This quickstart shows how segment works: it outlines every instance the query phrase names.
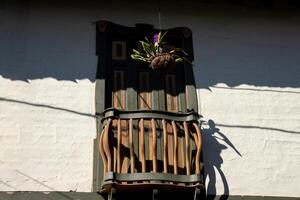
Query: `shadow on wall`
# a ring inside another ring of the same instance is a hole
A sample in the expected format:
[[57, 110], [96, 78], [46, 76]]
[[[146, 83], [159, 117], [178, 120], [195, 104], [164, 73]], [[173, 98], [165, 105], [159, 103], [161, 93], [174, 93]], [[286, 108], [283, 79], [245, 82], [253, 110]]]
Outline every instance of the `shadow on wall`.
[[[190, 27], [193, 31], [195, 63], [194, 73], [195, 71], [196, 83], [198, 88], [208, 88], [222, 82], [230, 87], [238, 86], [243, 84], [255, 86], [300, 88], [300, 75], [299, 71], [300, 61], [299, 57], [300, 51], [300, 25], [300, 14], [296, 12], [292, 11], [284, 13], [275, 10], [263, 11], [254, 10], [250, 12], [243, 10], [243, 15], [235, 9], [234, 14], [224, 13], [215, 13], [210, 15], [207, 12], [198, 17], [199, 21], [196, 27]], [[237, 15], [240, 16], [237, 20]]]
[[[223, 82], [229, 86], [237, 86], [243, 84], [258, 86], [279, 87], [300, 87], [300, 75], [298, 71], [300, 64], [300, 59], [298, 59], [300, 42], [300, 26], [299, 28], [300, 15], [293, 11], [283, 14], [268, 11], [268, 18], [261, 12], [239, 12], [235, 8], [235, 14], [242, 17], [234, 21], [227, 9], [214, 11], [198, 12], [193, 13], [195, 8], [191, 5], [192, 10], [187, 9], [181, 11], [193, 32], [195, 61], [195, 75], [198, 88], [207, 88]], [[97, 60], [95, 49], [95, 27], [92, 22], [100, 19], [96, 15], [98, 9], [102, 10], [101, 3], [89, 3], [83, 2], [84, 6], [79, 3], [65, 6], [63, 11], [55, 7], [42, 15], [43, 9], [49, 5], [53, 5], [53, 1], [32, 8], [31, 1], [22, 1], [19, 6], [9, 5], [4, 6], [0, 13], [0, 75], [11, 80], [18, 80], [39, 79], [50, 77], [61, 80], [89, 79], [94, 82], [96, 72]], [[169, 10], [165, 10], [163, 16], [166, 24], [172, 17]], [[123, 10], [124, 15], [131, 10]], [[129, 20], [133, 27], [135, 22]], [[170, 21], [171, 27], [175, 23]], [[90, 10], [85, 10], [88, 6]], [[145, 12], [145, 16], [150, 14]], [[186, 24], [177, 24], [181, 26]]]
[[[216, 172], [220, 175], [224, 190], [224, 194], [219, 199], [227, 199], [230, 193], [228, 183], [226, 178], [221, 168], [223, 161], [221, 154], [223, 150], [227, 149], [228, 146], [234, 150], [238, 156], [243, 157], [240, 153], [234, 146], [226, 136], [216, 126], [215, 122], [209, 119], [207, 123], [208, 127], [202, 129], [203, 139], [203, 147], [204, 151], [203, 153], [204, 161], [205, 179], [209, 178], [209, 182], [206, 183], [207, 187], [207, 199], [214, 199], [216, 196]], [[219, 141], [223, 141], [226, 145], [220, 143]], [[206, 122], [201, 122], [204, 123]]]
[[43, 2], [19, 1], [5, 1], [0, 5], [0, 76], [8, 79], [25, 81], [50, 77], [59, 80], [75, 81], [82, 79], [88, 79], [94, 82], [96, 75], [97, 59], [95, 49], [96, 44], [95, 31], [95, 26], [93, 23], [94, 12], [88, 12], [87, 7], [95, 8], [94, 3], [90, 2], [68, 1], [49, 1]]
[[[204, 63], [200, 62], [195, 65], [197, 65], [194, 70], [196, 79], [197, 88], [208, 88], [222, 82], [230, 87], [238, 86], [243, 84], [255, 86], [278, 87], [283, 88], [287, 87], [294, 88], [300, 88], [300, 76], [299, 69], [300, 63], [298, 58], [291, 53], [290, 57], [285, 58], [281, 55], [274, 55], [274, 58], [267, 53], [261, 51], [261, 55], [252, 57], [244, 54], [245, 61], [235, 61], [233, 57], [238, 56], [238, 51], [246, 51], [246, 46], [245, 49], [235, 49], [230, 55], [226, 54], [226, 50], [215, 55], [219, 59], [216, 59], [220, 62], [216, 62], [210, 55], [211, 61]], [[226, 55], [234, 60], [228, 61], [221, 59]], [[265, 60], [261, 64], [260, 60]], [[251, 59], [251, 62], [246, 61]], [[245, 52], [246, 54], [251, 52]], [[300, 53], [298, 49], [298, 54]], [[202, 57], [206, 55], [201, 55]], [[266, 57], [270, 56], [270, 58]]]
[[[219, 83], [224, 83], [231, 87], [237, 86], [244, 84], [256, 86], [279, 87], [285, 87], [300, 88], [300, 77], [299, 70], [300, 62], [297, 55], [299, 55], [300, 51], [293, 45], [288, 43], [294, 43], [300, 45], [299, 39], [287, 39], [289, 36], [287, 32], [285, 41], [280, 44], [275, 45], [267, 44], [271, 47], [261, 47], [257, 44], [249, 47], [247, 43], [233, 38], [221, 41], [218, 39], [214, 40], [209, 39], [214, 43], [221, 42], [218, 44], [208, 46], [207, 42], [204, 37], [200, 39], [199, 46], [201, 52], [200, 54], [202, 58], [195, 68], [195, 76], [200, 78], [196, 79], [198, 88], [207, 88], [215, 85]], [[258, 37], [257, 40], [264, 40]], [[237, 46], [236, 43], [243, 43]], [[217, 56], [217, 60], [213, 58]], [[300, 30], [297, 31], [300, 35]], [[226, 50], [227, 48], [231, 50]]]

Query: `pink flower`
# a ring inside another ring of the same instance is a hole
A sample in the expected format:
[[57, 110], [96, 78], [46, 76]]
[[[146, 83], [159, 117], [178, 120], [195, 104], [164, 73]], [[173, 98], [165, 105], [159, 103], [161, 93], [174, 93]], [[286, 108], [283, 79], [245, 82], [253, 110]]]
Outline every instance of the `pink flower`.
[[158, 35], [159, 34], [155, 34], [153, 38], [154, 43], [158, 43], [158, 38], [159, 40]]
[[156, 47], [160, 46], [159, 45], [158, 43], [159, 39], [159, 35], [157, 34], [155, 34], [153, 38], [155, 48]]

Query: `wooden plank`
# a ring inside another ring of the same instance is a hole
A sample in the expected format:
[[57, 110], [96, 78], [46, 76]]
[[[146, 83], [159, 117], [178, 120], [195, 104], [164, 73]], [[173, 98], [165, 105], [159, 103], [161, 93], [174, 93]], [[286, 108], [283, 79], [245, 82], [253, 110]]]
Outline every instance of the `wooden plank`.
[[151, 125], [151, 121], [145, 119], [144, 122], [144, 129], [145, 147], [145, 152], [146, 168], [146, 172], [150, 172], [152, 168], [149, 161], [153, 160], [152, 159], [152, 151], [150, 151], [151, 147], [152, 136]]
[[108, 119], [107, 124], [106, 123], [103, 139], [103, 149], [107, 159], [107, 170], [105, 171], [110, 172], [112, 170], [112, 166], [111, 168], [112, 162], [110, 149], [109, 142], [109, 131], [110, 125], [112, 120], [110, 119]]
[[152, 152], [153, 160], [152, 158], [153, 169], [152, 169], [155, 174], [157, 171], [157, 158], [156, 160], [157, 139], [156, 130], [155, 119], [151, 119], [152, 129]]
[[121, 121], [122, 120], [118, 119], [117, 126], [117, 173], [120, 173], [121, 171]]
[[152, 121], [151, 120], [147, 121], [149, 122], [148, 137], [148, 147], [149, 155], [148, 160], [151, 161], [147, 163], [149, 163], [149, 166], [148, 167], [150, 172], [154, 171], [153, 170], [153, 149], [154, 151], [153, 146], [153, 133], [154, 129], [153, 131]]
[[146, 110], [150, 110], [151, 108], [151, 96], [150, 87], [149, 72], [140, 72], [139, 75], [139, 85], [138, 102], [138, 108], [141, 109]]
[[197, 112], [198, 112], [198, 103], [196, 90], [194, 77], [193, 73], [193, 69], [191, 65], [185, 63], [184, 67], [185, 81], [186, 89], [185, 87], [186, 99], [186, 105], [188, 110], [193, 110]]
[[131, 118], [129, 121], [129, 137], [130, 153], [130, 165], [131, 173], [133, 174], [135, 171], [135, 163], [134, 150], [133, 135], [133, 121]]
[[[142, 119], [140, 121], [140, 132], [139, 137], [143, 137], [139, 140], [139, 144], [143, 146], [141, 147], [140, 148], [140, 156], [142, 152], [142, 158], [140, 158], [140, 161], [142, 165], [142, 172], [146, 172], [147, 170], [146, 160], [152, 160], [152, 153], [151, 149], [152, 141], [152, 132], [149, 131], [149, 127], [151, 127], [151, 123], [150, 120], [146, 120]], [[140, 71], [138, 77], [139, 75], [139, 82], [138, 103], [138, 109], [143, 110], [150, 110], [153, 104], [152, 102], [153, 96], [151, 92], [151, 85], [150, 81], [149, 72], [145, 71]], [[148, 131], [144, 131], [146, 127]], [[146, 150], [145, 148], [146, 145]], [[150, 172], [150, 167], [149, 170]]]
[[174, 153], [173, 157], [174, 165], [174, 174], [178, 174], [178, 165], [177, 167], [178, 161], [177, 157], [178, 151], [178, 142], [177, 129], [176, 125], [174, 121], [172, 121], [173, 132], [174, 136], [174, 150], [173, 155]]
[[[114, 70], [113, 73], [113, 90], [112, 97], [113, 95], [112, 103], [113, 107], [119, 109], [123, 110], [126, 108], [126, 104], [125, 93], [126, 95], [125, 88], [125, 74], [124, 70]], [[128, 141], [127, 124], [126, 120], [120, 120], [120, 129], [121, 133], [120, 140], [120, 153], [121, 151], [120, 163], [121, 173], [127, 173], [129, 159], [125, 152], [127, 152], [128, 148]]]
[[183, 129], [181, 125], [179, 126], [178, 124], [180, 123], [177, 123], [177, 139], [178, 143], [177, 150], [177, 156], [178, 170], [178, 174], [185, 174], [184, 170], [185, 166], [184, 157], [185, 159], [184, 152], [185, 154], [184, 148], [185, 150], [185, 144], [184, 140]]
[[[158, 162], [162, 164], [163, 160], [163, 136], [162, 125], [161, 120], [156, 119], [155, 121], [156, 129], [156, 156], [157, 164]], [[160, 169], [160, 173], [162, 170], [163, 166], [158, 166], [156, 167]]]
[[167, 152], [168, 148], [168, 144], [167, 131], [166, 123], [165, 119], [162, 120], [163, 132], [163, 143], [164, 141], [163, 150], [163, 169], [164, 173], [168, 173], [168, 150]]
[[112, 120], [112, 123], [111, 128], [112, 134], [110, 138], [110, 146], [111, 152], [113, 152], [112, 156], [113, 168], [113, 172], [116, 172], [117, 170], [117, 133], [116, 129], [117, 131], [117, 126], [118, 120]]
[[[130, 111], [132, 110], [136, 110], [139, 108], [138, 103], [138, 96], [139, 90], [138, 86], [139, 80], [137, 69], [135, 68], [139, 67], [131, 63], [127, 63], [129, 64], [127, 68], [126, 69], [126, 76], [127, 84], [125, 90], [126, 88], [126, 104], [125, 109]], [[132, 153], [134, 158], [134, 159], [130, 161], [131, 165], [136, 162], [135, 159], [135, 155], [139, 155], [139, 147], [138, 149], [139, 138], [138, 121], [133, 119], [132, 123], [133, 127], [131, 131], [132, 131], [133, 148], [133, 152], [131, 152], [131, 156], [129, 157], [132, 157]], [[135, 166], [133, 166], [135, 172]], [[130, 42], [128, 45], [131, 46]]]
[[165, 91], [166, 89], [166, 105], [167, 111], [171, 111], [176, 112], [178, 111], [178, 98], [176, 94], [176, 76], [173, 74], [166, 74], [165, 79], [166, 86]]
[[[149, 72], [151, 79], [150, 79], [152, 95], [151, 104], [151, 109], [158, 110], [165, 110], [165, 91], [163, 85], [164, 87], [164, 72], [161, 70], [151, 70]], [[153, 161], [153, 152], [150, 152], [150, 159], [152, 159], [152, 163], [157, 161], [157, 160], [161, 161], [163, 158], [162, 154], [162, 150], [163, 138], [159, 136], [163, 134], [161, 130], [161, 125], [159, 121], [155, 121], [155, 127], [156, 139], [155, 137], [156, 143], [156, 150], [155, 154], [156, 158], [156, 161]], [[149, 141], [150, 145], [153, 141], [153, 130], [151, 130]], [[149, 170], [153, 171], [153, 164], [151, 165], [152, 169]]]
[[187, 122], [183, 122], [185, 135], [185, 152], [186, 168], [186, 175], [190, 175], [190, 146], [189, 144], [190, 140], [188, 127]]
[[196, 162], [195, 160], [196, 166], [196, 174], [200, 174], [200, 157], [202, 145], [202, 141], [201, 132], [199, 126], [195, 123], [193, 123], [193, 125], [196, 130], [198, 138], [198, 146], [196, 156]]
[[98, 144], [99, 146], [99, 151], [103, 161], [103, 164], [104, 172], [108, 171], [107, 170], [107, 161], [104, 151], [103, 142], [103, 138], [105, 129], [103, 129], [101, 134], [100, 135]]
[[160, 92], [162, 83], [159, 72], [151, 70], [149, 73], [150, 73], [151, 80], [150, 78], [151, 84], [152, 94], [151, 105], [151, 109], [158, 110], [160, 110], [160, 103], [161, 105], [160, 98]]
[[128, 142], [127, 121], [125, 120], [121, 120], [121, 143], [122, 147], [121, 160], [122, 164], [121, 165], [121, 173], [127, 173], [128, 170], [129, 160], [127, 153], [129, 148], [128, 147]]
[[[193, 136], [196, 147], [196, 153], [199, 147], [199, 142], [197, 132], [196, 130], [194, 133], [193, 131]], [[195, 161], [194, 159], [195, 167], [195, 173], [198, 174], [200, 173], [199, 168], [199, 163], [196, 162], [196, 154], [194, 157]]]
[[[192, 130], [194, 129], [191, 123], [190, 126], [188, 126], [190, 133], [190, 143], [189, 141], [190, 147], [190, 153], [189, 151], [190, 158], [191, 170], [191, 174], [193, 173], [194, 175], [195, 171], [195, 158], [197, 150], [197, 145], [195, 140], [194, 135], [196, 135]], [[198, 140], [197, 141], [198, 143]]]
[[[105, 107], [105, 87], [106, 81], [104, 77], [105, 77], [105, 67], [99, 67], [101, 66], [105, 66], [105, 59], [101, 59], [105, 57], [105, 53], [102, 53], [99, 57], [97, 67], [97, 77], [95, 87], [95, 105], [96, 113], [101, 113], [104, 111]], [[93, 181], [93, 191], [98, 191], [100, 185], [103, 178], [104, 165], [103, 160], [100, 159], [101, 155], [95, 150], [98, 148], [100, 140], [100, 134], [99, 137], [99, 141], [97, 138], [94, 142], [95, 153], [94, 154], [94, 160]], [[97, 133], [99, 134], [101, 133], [103, 124], [102, 124], [100, 119], [97, 119]], [[101, 40], [103, 46], [105, 40]]]
[[176, 65], [175, 72], [175, 77], [173, 89], [174, 90], [174, 94], [177, 98], [177, 107], [178, 107], [177, 111], [179, 112], [183, 112], [183, 113], [187, 111], [186, 103], [185, 86], [185, 75], [183, 63], [179, 63]]
[[140, 134], [139, 137], [139, 160], [141, 164], [141, 170], [143, 173], [146, 172], [146, 168], [145, 155], [145, 149], [144, 132], [144, 119], [140, 119], [139, 125], [140, 129], [139, 134]]
[[113, 73], [113, 89], [112, 94], [113, 98], [112, 101], [113, 108], [124, 110], [125, 108], [125, 75], [123, 70], [114, 70]]
[[138, 162], [137, 157], [139, 154], [139, 135], [138, 120], [133, 120], [133, 135], [134, 151], [134, 157], [135, 171], [136, 173], [138, 169], [138, 165], [136, 165], [136, 162]]
[[[167, 152], [168, 154], [168, 164], [169, 166], [173, 166], [174, 164], [173, 160], [174, 156], [173, 143], [174, 143], [174, 137], [172, 125], [171, 123], [167, 122], [167, 132], [168, 148]], [[172, 170], [169, 172], [173, 172], [173, 169], [170, 168], [169, 170]]]

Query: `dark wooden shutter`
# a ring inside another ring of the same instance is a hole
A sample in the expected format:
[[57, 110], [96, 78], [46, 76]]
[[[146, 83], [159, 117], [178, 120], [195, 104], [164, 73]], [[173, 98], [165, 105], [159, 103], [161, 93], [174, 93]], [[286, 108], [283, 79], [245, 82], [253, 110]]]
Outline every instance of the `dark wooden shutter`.
[[[122, 26], [106, 21], [99, 21], [97, 24], [97, 54], [99, 58], [96, 83], [96, 112], [100, 116], [103, 111], [109, 108], [113, 108], [122, 111], [152, 110], [161, 111], [165, 111], [173, 113], [187, 113], [191, 111], [197, 111], [197, 100], [192, 65], [186, 62], [177, 64], [175, 68], [171, 70], [153, 70], [149, 68], [148, 64], [138, 62], [131, 59], [132, 49], [140, 49], [139, 40], [144, 40], [145, 36], [151, 40], [154, 34], [160, 32], [150, 25], [144, 24], [139, 24], [134, 27], [128, 27]], [[161, 172], [165, 170], [169, 173], [182, 174], [189, 173], [186, 164], [194, 161], [185, 160], [191, 157], [194, 151], [186, 152], [187, 144], [188, 148], [192, 150], [196, 148], [194, 143], [190, 142], [193, 138], [185, 138], [185, 127], [179, 128], [176, 138], [176, 144], [174, 144], [174, 124], [167, 121], [155, 121], [150, 119], [136, 120], [119, 120], [109, 120], [110, 126], [110, 137], [103, 140], [108, 140], [110, 145], [107, 151], [110, 155], [109, 170], [119, 173], [152, 172]], [[193, 61], [192, 35], [190, 29], [183, 27], [164, 30], [168, 32], [165, 38], [169, 46], [174, 46], [182, 48], [188, 53], [190, 61]], [[96, 159], [95, 175], [96, 179], [95, 188], [99, 187], [100, 181], [103, 177], [100, 169], [102, 165], [100, 159]], [[103, 126], [101, 117], [97, 120], [99, 137]], [[164, 154], [164, 140], [168, 140], [168, 155]], [[178, 154], [175, 162], [172, 155], [176, 146]], [[170, 166], [165, 166], [163, 160], [167, 157]], [[140, 155], [142, 150], [139, 146], [144, 146], [144, 157]], [[151, 146], [153, 143], [155, 138], [155, 152]], [[166, 138], [163, 137], [163, 130], [166, 130]], [[131, 148], [131, 143], [136, 144]]]

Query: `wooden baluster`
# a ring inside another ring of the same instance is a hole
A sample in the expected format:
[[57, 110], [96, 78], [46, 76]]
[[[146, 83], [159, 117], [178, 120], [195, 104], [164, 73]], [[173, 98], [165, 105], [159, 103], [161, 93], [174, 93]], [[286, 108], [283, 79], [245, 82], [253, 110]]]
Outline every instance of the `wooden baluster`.
[[[112, 142], [111, 145], [113, 148], [113, 155], [112, 159], [113, 165], [113, 172], [115, 172], [116, 174], [117, 170], [117, 142], [115, 142], [117, 138], [113, 132], [112, 135], [112, 139], [114, 139], [110, 141]], [[111, 129], [111, 130], [115, 130], [117, 127], [117, 122], [119, 121], [115, 120], [112, 120]]]
[[196, 145], [197, 149], [199, 145], [198, 143], [198, 139], [197, 132], [195, 133], [193, 133], [194, 141]]
[[168, 145], [167, 131], [166, 122], [164, 118], [162, 121], [163, 131], [163, 135], [164, 147], [163, 152], [164, 150], [163, 163], [164, 173], [167, 173], [168, 160], [167, 155], [168, 151], [167, 153]]
[[177, 160], [178, 146], [177, 130], [177, 128], [175, 122], [176, 121], [172, 121], [172, 124], [174, 136], [174, 153], [173, 151], [174, 155], [173, 153], [174, 158], [173, 156], [174, 166], [174, 174], [178, 174], [177, 164]]
[[105, 171], [110, 172], [112, 170], [111, 167], [112, 163], [111, 158], [111, 154], [109, 144], [109, 131], [110, 125], [112, 120], [110, 119], [108, 119], [107, 124], [105, 127], [104, 131], [103, 142], [103, 146], [104, 152], [107, 158], [107, 170]]
[[174, 159], [174, 153], [173, 155], [174, 149], [174, 136], [173, 132], [172, 123], [167, 121], [166, 120], [167, 130], [167, 136], [168, 146], [167, 155], [168, 161], [168, 165], [173, 166], [174, 164], [173, 157]]
[[99, 142], [98, 143], [99, 147], [99, 151], [103, 161], [104, 172], [107, 172], [107, 160], [104, 152], [103, 145], [103, 137], [105, 129], [103, 129], [99, 138]]
[[144, 132], [144, 119], [141, 119], [140, 122], [140, 131], [139, 140], [140, 138], [139, 147], [139, 153], [140, 161], [142, 165], [142, 172], [145, 173], [146, 171], [145, 153], [145, 149]]
[[125, 120], [121, 119], [121, 173], [127, 173], [128, 171], [128, 167], [130, 164], [130, 155], [127, 155], [127, 153], [125, 151], [130, 148], [129, 145], [129, 141], [128, 124], [128, 120]]
[[196, 174], [200, 174], [201, 169], [200, 168], [200, 156], [202, 145], [202, 139], [201, 132], [199, 126], [195, 123], [193, 123], [193, 125], [195, 128], [197, 133], [198, 139], [198, 144], [196, 156], [196, 161], [195, 159], [196, 165]]
[[[196, 151], [198, 151], [199, 145], [198, 137], [197, 134], [197, 130], [195, 133], [193, 132], [194, 141], [196, 146]], [[195, 173], [198, 174], [199, 174], [199, 163], [196, 162], [196, 160], [194, 161], [195, 163]]]
[[185, 135], [185, 147], [186, 145], [185, 152], [186, 168], [186, 175], [190, 175], [190, 153], [189, 155], [190, 151], [190, 142], [189, 142], [190, 140], [188, 127], [187, 122], [183, 122]]
[[156, 152], [156, 144], [157, 146], [156, 138], [157, 140], [156, 136], [156, 132], [155, 119], [151, 119], [152, 127], [152, 142], [153, 162], [152, 160], [153, 164], [152, 162], [153, 166], [153, 172], [156, 173], [157, 171], [157, 167]]
[[135, 171], [135, 162], [134, 151], [133, 136], [133, 121], [132, 117], [129, 121], [129, 137], [130, 153], [130, 161], [131, 167], [130, 167], [132, 175]]
[[121, 173], [121, 121], [122, 120], [118, 119], [117, 126], [117, 173]]

